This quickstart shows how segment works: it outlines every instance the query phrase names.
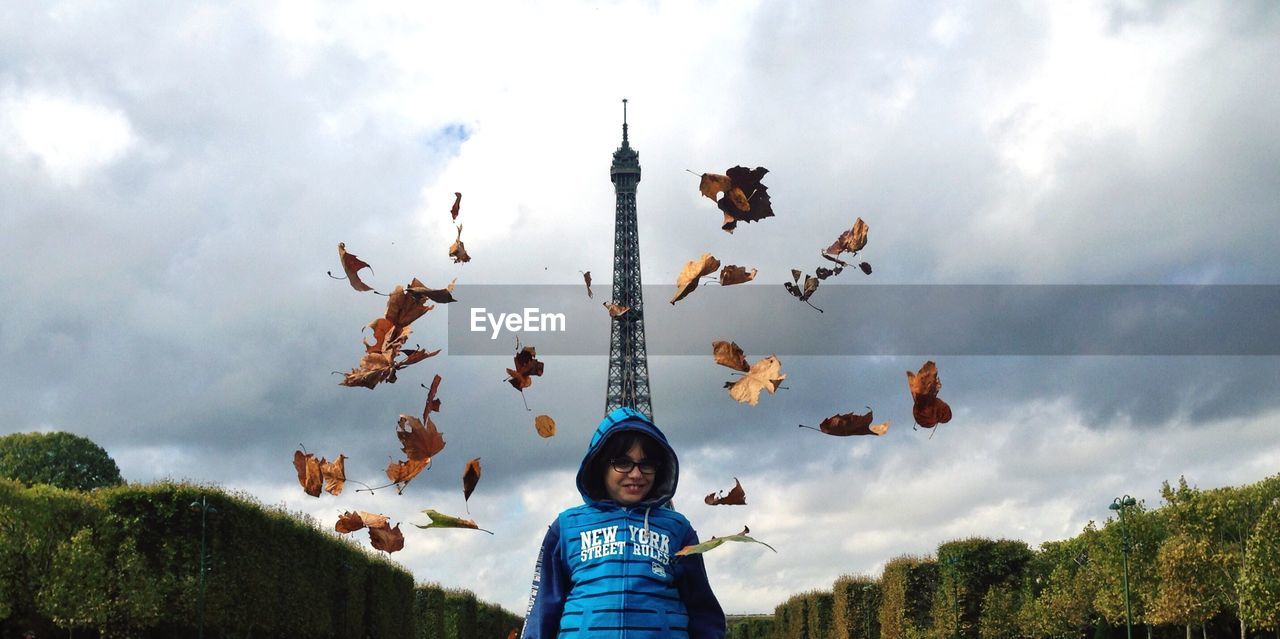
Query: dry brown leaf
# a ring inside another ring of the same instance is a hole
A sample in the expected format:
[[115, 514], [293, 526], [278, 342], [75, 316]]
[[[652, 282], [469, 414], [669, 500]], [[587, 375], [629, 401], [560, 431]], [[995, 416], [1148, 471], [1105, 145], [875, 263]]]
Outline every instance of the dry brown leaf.
[[553, 437], [556, 433], [556, 425], [554, 419], [547, 415], [540, 415], [535, 418], [535, 428], [540, 437], [546, 438]]
[[708, 173], [702, 173], [700, 179], [699, 189], [702, 194], [713, 201], [718, 201], [720, 193], [728, 191], [732, 187], [732, 183], [728, 176]]
[[630, 307], [625, 306], [610, 302], [603, 303], [603, 305], [609, 313], [611, 317], [615, 318], [624, 314], [630, 310]]
[[917, 374], [907, 370], [908, 383], [913, 399], [913, 416], [917, 424], [925, 428], [931, 428], [940, 423], [948, 423], [953, 415], [950, 408], [946, 402], [937, 397], [941, 387], [936, 364], [931, 360], [925, 362]]
[[834, 257], [844, 252], [855, 254], [867, 244], [868, 225], [858, 216], [852, 228], [843, 232], [823, 253]]
[[750, 368], [743, 351], [736, 343], [718, 340], [713, 342], [713, 355], [716, 363], [737, 370], [744, 372], [748, 372]]
[[386, 311], [384, 317], [393, 325], [402, 330], [407, 329], [411, 323], [435, 307], [425, 304], [426, 297], [405, 291], [405, 287], [397, 285], [388, 298]]
[[404, 538], [399, 526], [399, 523], [394, 527], [369, 527], [369, 532], [371, 544], [373, 548], [390, 553], [402, 550], [404, 545]]
[[454, 263], [462, 263], [469, 262], [471, 258], [466, 252], [464, 244], [460, 238], [462, 230], [462, 225], [457, 225], [457, 238], [454, 243], [450, 246], [448, 256], [453, 259]]
[[422, 299], [428, 299], [437, 303], [444, 304], [450, 303], [456, 301], [451, 292], [455, 289], [456, 277], [444, 289], [432, 289], [426, 286], [415, 277], [406, 290], [406, 293], [415, 297], [420, 303]]
[[754, 279], [758, 270], [754, 268], [748, 273], [745, 267], [733, 265], [727, 265], [720, 271], [719, 280], [720, 285], [725, 286], [733, 285], [748, 282]]
[[386, 474], [391, 482], [395, 485], [398, 494], [402, 494], [403, 490], [411, 480], [412, 480], [423, 470], [427, 467], [429, 460], [415, 460], [412, 459], [403, 461], [394, 461], [390, 463], [386, 470]]
[[401, 442], [403, 451], [410, 460], [419, 460], [428, 462], [445, 447], [446, 443], [433, 421], [428, 418], [425, 425], [417, 417], [401, 414], [397, 427], [397, 436]]
[[517, 353], [514, 358], [515, 369], [509, 368], [505, 370], [509, 376], [507, 381], [516, 389], [522, 391], [532, 385], [532, 376], [542, 376], [544, 367], [543, 363], [536, 359], [536, 349], [531, 346], [526, 346]]
[[758, 404], [759, 393], [763, 390], [773, 394], [780, 384], [787, 376], [780, 373], [780, 362], [775, 356], [771, 355], [756, 362], [744, 376], [735, 382], [726, 382], [725, 386], [728, 390], [728, 394], [737, 401], [754, 406]]
[[338, 245], [338, 251], [342, 267], [352, 288], [361, 292], [374, 290], [373, 288], [365, 284], [358, 276], [358, 271], [367, 267], [372, 271], [371, 267], [353, 254], [348, 253], [345, 249], [345, 244], [341, 242]]
[[866, 413], [860, 415], [852, 412], [830, 416], [822, 421], [817, 429], [802, 425], [803, 428], [808, 428], [836, 436], [873, 435], [880, 436], [887, 432], [890, 425], [889, 421], [878, 424], [872, 424], [873, 418], [873, 413], [869, 408]]
[[315, 497], [319, 497], [322, 489], [323, 481], [320, 463], [312, 453], [305, 453], [300, 450], [295, 452], [293, 462], [297, 473], [298, 479], [307, 494]]
[[590, 271], [585, 271], [583, 275], [589, 299], [593, 298], [593, 295], [591, 287], [592, 280]]
[[724, 214], [723, 230], [732, 233], [739, 221], [750, 222], [773, 216], [770, 198], [767, 192], [767, 187], [759, 182], [769, 171], [761, 166], [751, 170], [741, 166], [736, 166], [725, 172], [732, 186], [726, 190], [726, 195], [718, 200], [718, 206]]
[[469, 461], [466, 465], [462, 479], [464, 496], [464, 502], [468, 502], [470, 497], [477, 485], [482, 473], [480, 462], [480, 458], [476, 458]]
[[709, 253], [704, 253], [699, 259], [688, 261], [677, 278], [677, 292], [669, 303], [674, 304], [689, 294], [697, 287], [699, 278], [715, 272], [720, 266], [720, 262]]
[[365, 527], [363, 519], [360, 513], [348, 511], [340, 515], [335, 525], [336, 532], [343, 534], [347, 534], [361, 529]]
[[450, 211], [452, 220], [456, 221], [460, 211], [461, 192], [455, 192], [455, 201], [452, 206]]
[[346, 480], [344, 464], [345, 455], [340, 454], [338, 458], [332, 462], [328, 462], [322, 458], [320, 465], [320, 470], [324, 484], [324, 490], [335, 496], [340, 495], [343, 489]]
[[423, 415], [423, 420], [427, 420], [431, 412], [439, 412], [441, 405], [441, 401], [436, 396], [438, 390], [442, 380], [441, 376], [437, 374], [433, 379], [424, 408]]
[[719, 495], [715, 492], [709, 494], [704, 498], [704, 502], [709, 505], [746, 505], [745, 492], [739, 480], [735, 477], [735, 486], [729, 490], [727, 494]]

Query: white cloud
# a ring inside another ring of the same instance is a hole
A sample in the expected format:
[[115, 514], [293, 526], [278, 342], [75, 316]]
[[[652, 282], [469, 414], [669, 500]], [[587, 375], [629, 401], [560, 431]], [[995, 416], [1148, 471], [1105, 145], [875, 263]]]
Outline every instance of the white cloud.
[[125, 112], [104, 105], [37, 90], [17, 91], [11, 87], [0, 94], [0, 141], [9, 155], [18, 160], [34, 158], [53, 180], [72, 186], [80, 184], [89, 174], [118, 160], [138, 142]]

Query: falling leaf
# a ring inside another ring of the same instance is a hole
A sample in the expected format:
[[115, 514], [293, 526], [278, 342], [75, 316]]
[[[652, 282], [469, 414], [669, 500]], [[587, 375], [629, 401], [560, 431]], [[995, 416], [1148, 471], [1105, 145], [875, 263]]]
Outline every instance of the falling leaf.
[[611, 317], [615, 318], [624, 314], [630, 310], [630, 307], [625, 306], [610, 302], [603, 303], [603, 305], [609, 313]]
[[428, 418], [425, 425], [417, 417], [401, 414], [397, 426], [397, 436], [401, 442], [403, 451], [410, 460], [420, 460], [428, 462], [446, 446], [445, 440], [433, 421]]
[[394, 527], [369, 527], [369, 534], [372, 548], [390, 553], [402, 550], [404, 546], [404, 537], [398, 524]]
[[675, 295], [669, 302], [673, 305], [693, 291], [697, 287], [699, 278], [709, 275], [720, 268], [720, 262], [709, 253], [704, 253], [699, 259], [688, 261], [677, 278], [677, 291]]
[[319, 461], [315, 459], [313, 453], [304, 453], [300, 450], [295, 452], [293, 462], [297, 473], [298, 479], [307, 494], [318, 498], [322, 489], [323, 480]]
[[469, 501], [469, 497], [473, 492], [481, 476], [481, 467], [479, 457], [469, 461], [466, 465], [462, 479], [464, 496], [464, 502]]
[[800, 427], [813, 429], [828, 434], [836, 436], [871, 435], [882, 436], [889, 430], [890, 421], [872, 425], [873, 414], [869, 407], [867, 413], [860, 415], [852, 412], [830, 416], [822, 421], [817, 429], [802, 425]]
[[733, 265], [727, 265], [720, 271], [719, 280], [720, 285], [725, 286], [733, 285], [748, 282], [754, 279], [757, 273], [757, 269], [752, 268], [749, 274], [744, 267]]
[[837, 257], [820, 252], [820, 256], [830, 261], [835, 263], [841, 267], [846, 267], [849, 265], [847, 261], [842, 260]]
[[347, 534], [364, 528], [368, 528], [371, 545], [376, 549], [391, 553], [403, 549], [404, 539], [398, 523], [394, 528], [390, 527], [387, 516], [363, 511], [355, 512], [347, 511], [341, 515], [335, 525], [335, 530], [342, 534]]
[[536, 359], [536, 349], [531, 346], [526, 346], [517, 353], [514, 358], [515, 369], [505, 369], [509, 376], [507, 381], [515, 388], [522, 391], [532, 385], [532, 376], [542, 376], [544, 367], [543, 363]]
[[405, 356], [404, 359], [394, 363], [392, 372], [387, 381], [391, 382], [395, 382], [395, 372], [408, 366], [429, 358], [439, 354], [442, 349], [438, 349], [434, 351], [427, 351], [418, 347], [417, 349], [405, 349], [400, 352]]
[[739, 534], [722, 537], [713, 537], [707, 541], [694, 545], [687, 546], [676, 552], [676, 556], [684, 556], [704, 553], [717, 547], [728, 541], [745, 542], [749, 542], [758, 543], [767, 547], [777, 553], [776, 549], [764, 542], [755, 539], [748, 536], [749, 530], [745, 525], [743, 531]]
[[[406, 291], [406, 293], [420, 300], [424, 298], [441, 304], [445, 304], [457, 301], [452, 295], [456, 281], [455, 277], [444, 289], [432, 289], [427, 287], [415, 277]], [[427, 307], [429, 311], [431, 307]]]
[[806, 275], [803, 287], [799, 299], [802, 301], [807, 301], [817, 289], [819, 285], [819, 280], [818, 278]]
[[335, 529], [338, 533], [347, 534], [362, 529], [365, 525], [361, 514], [354, 512], [346, 511], [338, 519], [335, 525]]
[[407, 292], [404, 286], [397, 286], [388, 297], [385, 319], [395, 327], [405, 329], [414, 321], [429, 311], [433, 310], [434, 306], [425, 305], [427, 298], [423, 295]]
[[374, 343], [364, 340], [366, 353], [358, 366], [345, 375], [341, 385], [371, 388], [384, 381], [394, 384], [397, 371], [438, 354], [442, 350], [430, 351], [421, 348], [407, 349], [403, 347], [412, 331], [411, 323], [435, 307], [424, 304], [429, 299], [424, 292], [428, 290], [415, 279], [408, 290], [398, 285], [388, 297], [387, 308], [383, 317], [377, 318], [367, 325], [373, 331]]
[[389, 464], [386, 470], [386, 474], [391, 482], [395, 485], [398, 494], [402, 494], [403, 490], [411, 480], [415, 478], [421, 471], [427, 467], [429, 460], [411, 460], [394, 461]]
[[764, 390], [773, 394], [786, 375], [780, 373], [780, 362], [773, 354], [756, 362], [744, 376], [735, 382], [726, 382], [725, 386], [728, 390], [728, 394], [738, 402], [747, 403], [753, 406], [757, 405], [760, 391]]
[[442, 435], [429, 416], [434, 402], [437, 408], [439, 403], [434, 396], [439, 383], [439, 375], [433, 382], [423, 414], [423, 421], [413, 416], [401, 414], [397, 426], [397, 435], [407, 459], [399, 462], [394, 461], [389, 464], [386, 470], [387, 477], [396, 487], [398, 493], [402, 493], [408, 482], [416, 477], [446, 445]]
[[540, 415], [536, 417], [534, 422], [536, 431], [541, 437], [546, 438], [553, 437], [556, 433], [556, 425], [554, 419], [547, 415]]
[[872, 268], [870, 264], [866, 262], [861, 262], [858, 266], [865, 274], [870, 275], [872, 272]]
[[732, 182], [728, 176], [708, 173], [703, 173], [700, 177], [699, 189], [702, 195], [714, 201], [718, 201], [719, 194], [727, 191], [733, 187]]
[[815, 274], [818, 279], [824, 281], [828, 278], [839, 274], [841, 267], [836, 267], [836, 269], [828, 269], [824, 267], [820, 267], [816, 269]]
[[743, 351], [736, 343], [718, 340], [712, 343], [713, 349], [713, 355], [716, 363], [737, 370], [744, 372], [748, 372], [750, 368], [747, 362]]
[[460, 211], [461, 192], [455, 192], [455, 201], [452, 206], [450, 211], [452, 220], [456, 221]]
[[749, 222], [757, 221], [774, 215], [767, 189], [760, 181], [769, 171], [761, 166], [751, 170], [741, 166], [736, 166], [725, 172], [731, 184], [724, 197], [718, 199], [718, 206], [724, 215], [723, 231], [733, 233], [738, 221]]
[[588, 294], [589, 299], [593, 297], [591, 286], [592, 280], [590, 270], [583, 273], [584, 280]]
[[324, 481], [324, 490], [335, 496], [340, 495], [343, 489], [346, 478], [344, 466], [345, 455], [340, 454], [334, 462], [328, 462], [322, 459], [320, 463], [320, 471]]
[[946, 423], [950, 421], [952, 414], [949, 405], [937, 396], [941, 386], [936, 365], [932, 360], [925, 362], [917, 374], [907, 370], [908, 385], [913, 398], [913, 416], [917, 424], [925, 428], [931, 428], [940, 423]]
[[471, 258], [466, 252], [464, 244], [460, 238], [462, 230], [462, 225], [457, 225], [457, 238], [454, 243], [450, 246], [448, 254], [453, 259], [454, 263], [462, 263], [469, 262]]
[[799, 270], [795, 269], [791, 269], [791, 274], [793, 279], [793, 283], [798, 282], [799, 278], [803, 273]]
[[432, 509], [426, 509], [421, 512], [429, 517], [430, 523], [424, 525], [412, 524], [422, 529], [433, 528], [462, 528], [478, 530], [492, 534], [492, 532], [478, 527], [475, 521], [461, 518], [440, 513]]
[[365, 527], [374, 528], [384, 528], [389, 526], [389, 521], [387, 516], [379, 514], [362, 511], [355, 512], [347, 511], [342, 514], [335, 525], [335, 530], [340, 533], [345, 534], [359, 530]]
[[868, 225], [858, 216], [852, 228], [843, 232], [823, 253], [833, 257], [845, 252], [855, 254], [867, 244]]
[[375, 290], [363, 282], [358, 275], [358, 271], [365, 268], [372, 270], [370, 266], [353, 254], [348, 253], [345, 249], [345, 244], [341, 242], [338, 245], [338, 251], [342, 267], [352, 288], [361, 292]]
[[709, 505], [746, 505], [745, 492], [739, 480], [735, 477], [735, 486], [726, 494], [719, 496], [714, 492], [708, 495], [704, 498], [704, 502]]
[[437, 374], [433, 379], [424, 408], [423, 415], [423, 419], [427, 420], [431, 412], [439, 412], [441, 405], [441, 401], [436, 396], [438, 390], [442, 380], [441, 376]]

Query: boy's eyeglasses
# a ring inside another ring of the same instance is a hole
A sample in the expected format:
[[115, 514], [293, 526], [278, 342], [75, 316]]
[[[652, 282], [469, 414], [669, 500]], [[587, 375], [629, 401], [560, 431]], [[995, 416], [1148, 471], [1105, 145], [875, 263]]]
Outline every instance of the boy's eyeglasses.
[[626, 457], [610, 459], [609, 463], [612, 469], [622, 474], [630, 473], [632, 469], [638, 467], [643, 475], [654, 475], [658, 469], [658, 465], [647, 460], [638, 462]]

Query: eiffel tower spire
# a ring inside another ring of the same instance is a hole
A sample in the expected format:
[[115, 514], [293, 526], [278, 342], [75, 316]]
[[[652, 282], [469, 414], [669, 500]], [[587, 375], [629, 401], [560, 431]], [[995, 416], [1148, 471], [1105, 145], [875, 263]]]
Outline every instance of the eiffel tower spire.
[[614, 263], [612, 293], [614, 302], [631, 309], [612, 321], [605, 413], [622, 406], [631, 407], [652, 418], [645, 335], [636, 207], [636, 192], [641, 173], [637, 152], [629, 144], [626, 117], [627, 100], [623, 99], [624, 115], [621, 145], [614, 153], [610, 172], [616, 195]]

